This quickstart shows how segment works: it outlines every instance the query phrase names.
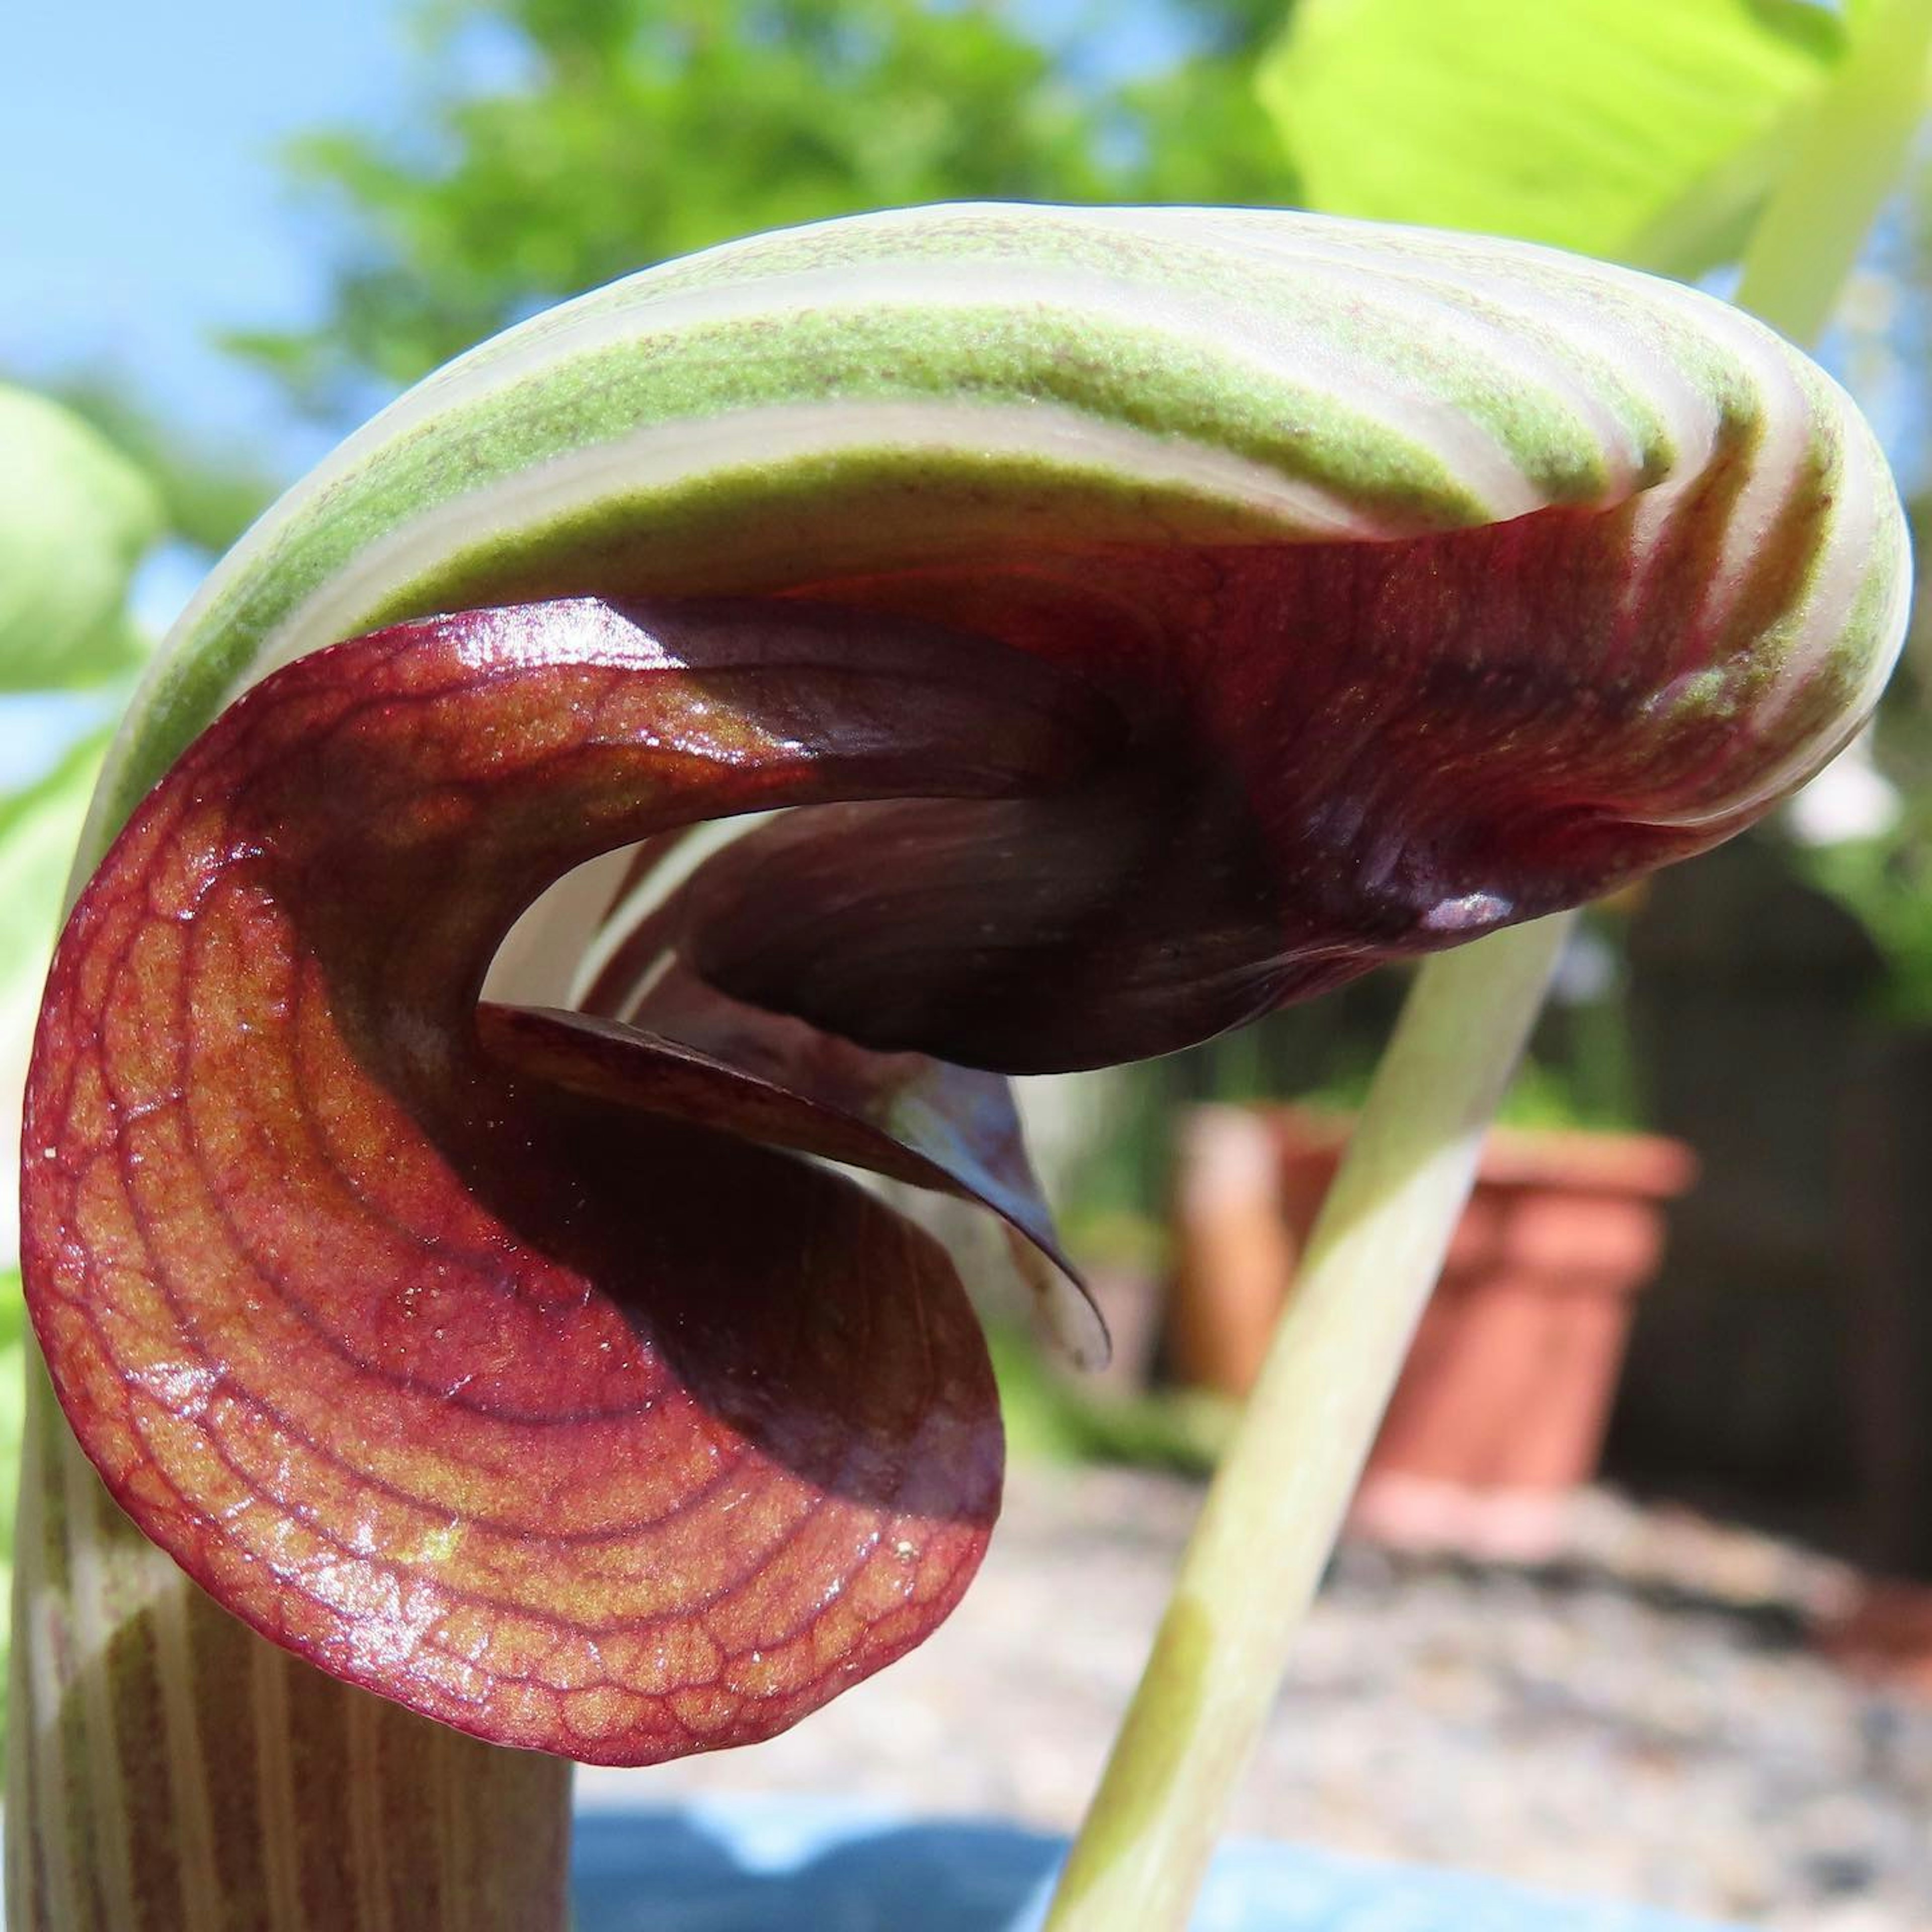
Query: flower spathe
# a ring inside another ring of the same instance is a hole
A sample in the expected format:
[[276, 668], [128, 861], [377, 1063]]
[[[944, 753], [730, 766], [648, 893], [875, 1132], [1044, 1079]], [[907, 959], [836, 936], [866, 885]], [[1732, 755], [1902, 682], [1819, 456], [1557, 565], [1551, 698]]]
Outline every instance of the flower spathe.
[[[997, 1511], [999, 1427], [982, 1343], [946, 1258], [895, 1213], [799, 1154], [828, 1156], [982, 1200], [1052, 1252], [999, 1072], [1094, 1064], [1170, 1050], [1395, 957], [1556, 909], [1728, 836], [1797, 785], [1857, 728], [1898, 646], [1905, 596], [1902, 518], [1871, 436], [1829, 380], [1757, 325], [1675, 286], [1520, 245], [1260, 213], [963, 208], [862, 218], [739, 243], [601, 291], [487, 344], [401, 399], [269, 514], [210, 580], [136, 706], [98, 802], [94, 871], [57, 956], [29, 1088], [23, 1262], [34, 1318], [68, 1418], [120, 1503], [230, 1610], [326, 1669], [482, 1736], [601, 1761], [638, 1762], [767, 1735], [920, 1640], [964, 1589]], [[638, 844], [640, 876], [695, 822], [785, 807], [637, 916], [620, 911], [576, 1012], [478, 1003], [496, 943], [542, 887], [598, 851]]]

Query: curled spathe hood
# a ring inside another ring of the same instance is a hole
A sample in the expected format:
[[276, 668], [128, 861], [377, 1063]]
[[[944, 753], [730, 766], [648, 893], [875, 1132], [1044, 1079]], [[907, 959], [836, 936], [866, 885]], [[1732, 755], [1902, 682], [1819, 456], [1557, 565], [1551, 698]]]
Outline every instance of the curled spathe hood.
[[[808, 1154], [980, 1200], [1050, 1258], [1055, 1250], [1000, 1074], [1164, 1052], [1394, 957], [1558, 908], [1727, 836], [1804, 779], [1858, 727], [1898, 646], [1906, 596], [1903, 518], [1871, 436], [1829, 380], [1758, 325], [1678, 286], [1524, 246], [1260, 212], [975, 208], [910, 211], [763, 237], [646, 273], [488, 343], [406, 395], [266, 515], [186, 614], [131, 714], [103, 785], [36, 1047], [26, 1144], [22, 1265], [36, 1325], [68, 1416], [121, 1503], [229, 1608], [328, 1670], [497, 1740], [623, 1762], [765, 1736], [920, 1640], [965, 1587], [998, 1508], [999, 1424], [983, 1344], [945, 1257]], [[633, 851], [616, 899], [556, 902], [552, 938], [581, 968], [553, 998], [478, 1002], [504, 931], [554, 879], [614, 848]], [[674, 874], [687, 826], [784, 807], [731, 847]]]

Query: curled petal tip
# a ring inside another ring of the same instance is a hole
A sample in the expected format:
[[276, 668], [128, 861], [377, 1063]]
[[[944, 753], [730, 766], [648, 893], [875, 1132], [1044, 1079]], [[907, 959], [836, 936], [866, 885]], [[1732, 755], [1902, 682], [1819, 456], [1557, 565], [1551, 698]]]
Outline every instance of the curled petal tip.
[[[326, 1670], [484, 1737], [596, 1761], [632, 1762], [765, 1736], [916, 1642], [949, 1609], [977, 1563], [998, 1505], [1001, 1437], [990, 1370], [974, 1316], [940, 1250], [848, 1181], [772, 1147], [914, 1158], [864, 1118], [630, 1028], [472, 1006], [490, 951], [536, 886], [595, 851], [704, 814], [918, 784], [998, 790], [1058, 778], [1090, 734], [1091, 700], [1053, 671], [916, 628], [851, 638], [820, 612], [669, 611], [654, 623], [583, 603], [408, 625], [301, 659], [226, 712], [144, 804], [78, 902], [54, 964], [30, 1078], [24, 1257], [32, 1313], [68, 1418], [124, 1508], [231, 1610]], [[961, 1190], [1028, 1180], [995, 1133], [958, 1154]]]

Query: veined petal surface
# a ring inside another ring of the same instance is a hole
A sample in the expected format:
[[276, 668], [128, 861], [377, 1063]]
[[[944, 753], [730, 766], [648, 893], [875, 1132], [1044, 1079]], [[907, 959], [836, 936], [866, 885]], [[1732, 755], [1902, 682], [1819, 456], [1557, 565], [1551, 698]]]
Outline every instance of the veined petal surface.
[[788, 1116], [718, 1062], [694, 1097], [662, 1071], [691, 1061], [676, 1044], [475, 1004], [494, 946], [538, 886], [593, 853], [707, 814], [920, 788], [968, 793], [1065, 782], [1106, 739], [1110, 720], [1088, 692], [1002, 647], [787, 606], [685, 607], [643, 616], [590, 601], [409, 624], [302, 658], [231, 706], [144, 803], [83, 895], [57, 952], [28, 1082], [22, 1240], [31, 1309], [63, 1407], [118, 1502], [230, 1610], [326, 1670], [482, 1736], [596, 1761], [635, 1762], [766, 1736], [916, 1642], [949, 1609], [976, 1566], [998, 1505], [1001, 1436], [985, 1345], [950, 1262], [928, 1237], [843, 1178], [770, 1148], [829, 1137], [803, 1102]]

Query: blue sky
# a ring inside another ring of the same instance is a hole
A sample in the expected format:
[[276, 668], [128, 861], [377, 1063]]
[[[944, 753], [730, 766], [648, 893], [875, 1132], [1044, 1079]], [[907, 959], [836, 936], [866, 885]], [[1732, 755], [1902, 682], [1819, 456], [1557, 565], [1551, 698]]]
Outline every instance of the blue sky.
[[[0, 128], [0, 374], [32, 379], [76, 367], [111, 366], [175, 418], [248, 451], [270, 472], [294, 476], [321, 453], [326, 435], [296, 418], [268, 384], [214, 348], [208, 338], [220, 327], [298, 322], [318, 313], [322, 291], [301, 218], [283, 186], [275, 152], [291, 134], [322, 123], [385, 114], [402, 101], [406, 50], [394, 0], [304, 0], [279, 7], [256, 0], [98, 0], [97, 5], [23, 5], [9, 20], [7, 106]], [[104, 707], [98, 697], [53, 697], [0, 704], [0, 790], [31, 779]], [[136, 609], [158, 630], [189, 594], [202, 560], [171, 547], [152, 557], [136, 587]]]
[[[332, 434], [296, 416], [272, 384], [214, 344], [220, 329], [300, 326], [320, 314], [326, 290], [314, 217], [290, 191], [279, 153], [292, 136], [326, 125], [399, 119], [407, 104], [411, 63], [406, 0], [94, 0], [94, 5], [28, 2], [8, 21], [6, 103], [0, 130], [0, 375], [32, 381], [76, 370], [106, 368], [218, 453], [226, 442], [268, 474], [292, 479], [325, 452]], [[59, 697], [0, 704], [0, 791], [42, 770], [98, 704]], [[170, 545], [151, 557], [134, 589], [136, 612], [155, 631], [165, 628], [205, 568], [205, 559]], [[1126, 69], [1159, 58], [1172, 41], [1159, 0], [1128, 0], [1116, 11], [1110, 52]], [[1030, 18], [1050, 33], [1091, 0], [1023, 0]]]
[[29, 376], [77, 364], [109, 363], [183, 418], [258, 442], [272, 468], [289, 468], [310, 454], [312, 436], [293, 422], [268, 386], [223, 358], [206, 340], [216, 328], [298, 322], [314, 314], [320, 292], [300, 216], [284, 188], [275, 152], [290, 135], [322, 123], [380, 116], [400, 104], [406, 51], [394, 0], [300, 0], [278, 6], [254, 0], [98, 0], [94, 6], [24, 4], [9, 19], [8, 98], [0, 130], [0, 370]]
[[[293, 475], [322, 453], [327, 438], [294, 416], [270, 384], [212, 345], [218, 329], [300, 324], [319, 313], [322, 292], [315, 236], [277, 158], [289, 137], [325, 125], [398, 117], [407, 100], [410, 50], [402, 0], [110, 0], [51, 6], [27, 0], [8, 23], [8, 95], [0, 132], [0, 374], [32, 378], [78, 365], [109, 364], [179, 421], [249, 440], [270, 470]], [[1125, 69], [1157, 58], [1172, 39], [1159, 4], [1129, 0], [1114, 7], [1112, 52]], [[1090, 0], [1026, 0], [1025, 11], [1046, 32], [1077, 15]]]

